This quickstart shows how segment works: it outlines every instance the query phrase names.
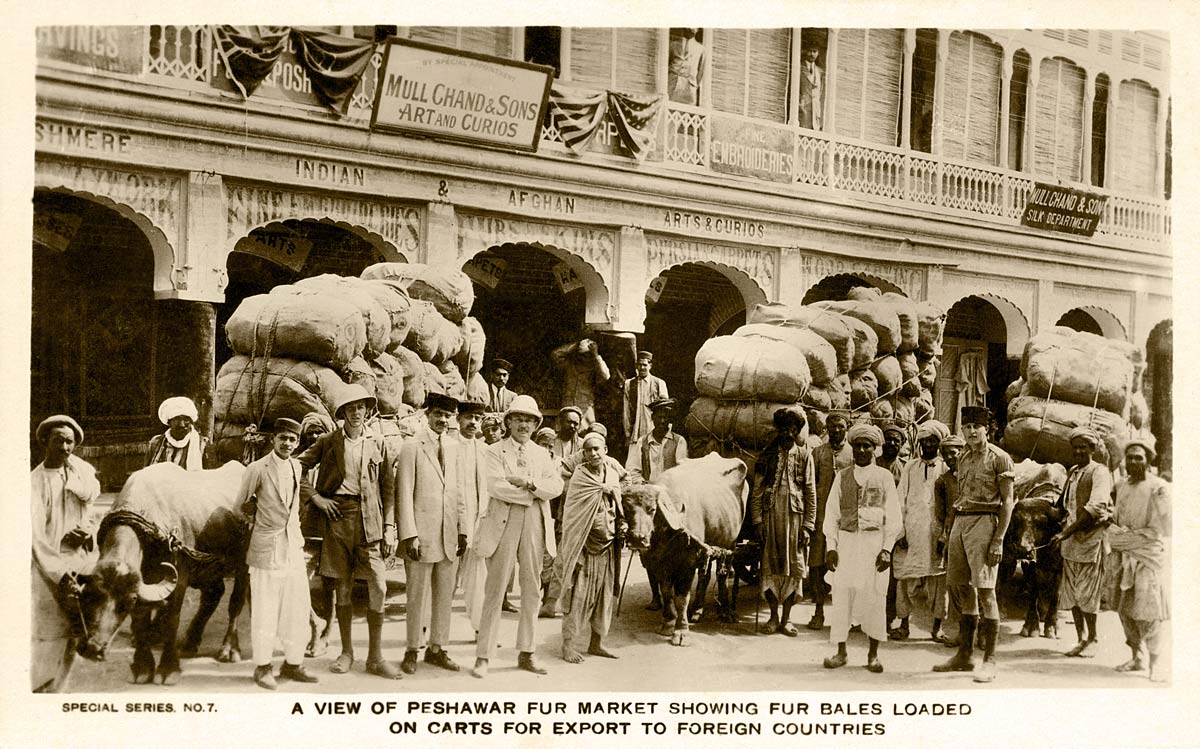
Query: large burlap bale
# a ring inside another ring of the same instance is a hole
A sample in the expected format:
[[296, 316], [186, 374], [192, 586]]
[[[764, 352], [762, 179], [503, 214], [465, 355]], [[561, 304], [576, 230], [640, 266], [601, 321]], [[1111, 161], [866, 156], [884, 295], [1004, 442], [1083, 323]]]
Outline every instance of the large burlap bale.
[[917, 302], [918, 338], [918, 347], [924, 354], [932, 356], [940, 356], [942, 352], [942, 344], [946, 314], [947, 313], [931, 301]]
[[832, 407], [832, 398], [829, 386], [824, 386], [812, 385], [808, 389], [800, 401], [806, 406], [823, 411], [829, 411]]
[[817, 438], [818, 445], [821, 438], [826, 434], [826, 412], [812, 407], [805, 407], [806, 425], [810, 435]]
[[935, 417], [935, 408], [933, 394], [930, 389], [923, 389], [917, 397], [912, 399], [914, 410], [914, 420], [919, 423]]
[[271, 295], [294, 295], [306, 298], [315, 297], [336, 296], [355, 305], [359, 309], [366, 327], [366, 340], [363, 350], [363, 357], [371, 359], [386, 350], [390, 342], [393, 325], [391, 315], [364, 286], [364, 282], [360, 278], [339, 276], [332, 274], [323, 275], [302, 279], [291, 285], [278, 286], [271, 290]]
[[1104, 410], [1067, 402], [1023, 395], [1011, 402], [1008, 408], [1008, 421], [1004, 434], [1004, 446], [1015, 459], [1030, 459], [1040, 462], [1057, 462], [1069, 466], [1073, 461], [1069, 438], [1070, 431], [1081, 425], [1089, 425], [1101, 435], [1110, 468], [1114, 468], [1122, 456], [1128, 433], [1128, 426], [1119, 416]]
[[214, 418], [230, 423], [271, 425], [276, 418], [285, 417], [300, 421], [309, 413], [315, 411], [331, 418], [339, 394], [346, 385], [334, 370], [310, 362], [291, 359], [258, 357], [253, 359], [238, 354], [226, 362], [217, 374], [214, 398]]
[[1023, 395], [1029, 395], [1025, 390], [1025, 383], [1023, 378], [1017, 378], [1006, 387], [1005, 394], [1005, 402], [1010, 403], [1017, 398]]
[[386, 415], [393, 415], [403, 410], [404, 404], [403, 396], [404, 392], [405, 371], [399, 360], [389, 353], [385, 352], [371, 362], [370, 366], [375, 378], [375, 392], [379, 413]]
[[465, 317], [459, 326], [462, 339], [462, 344], [459, 350], [454, 356], [454, 362], [458, 365], [460, 372], [465, 379], [469, 380], [482, 370], [486, 341], [484, 330], [478, 320], [472, 317]]
[[896, 313], [900, 327], [900, 343], [897, 350], [901, 352], [914, 351], [919, 348], [919, 315], [916, 301], [902, 294], [894, 292], [887, 292], [882, 295], [882, 301], [891, 306]]
[[714, 437], [721, 441], [734, 441], [745, 447], [752, 449], [765, 447], [774, 436], [773, 415], [776, 410], [793, 404], [758, 401], [724, 401], [702, 395], [694, 400], [685, 420], [685, 432], [690, 436]]
[[363, 352], [366, 341], [366, 325], [357, 307], [339, 297], [306, 297], [266, 294], [249, 297], [240, 304], [226, 324], [226, 333], [230, 346], [238, 355], [303, 359], [338, 369]]
[[1150, 408], [1143, 392], [1136, 392], [1131, 396], [1130, 403], [1130, 412], [1129, 421], [1132, 427], [1136, 430], [1148, 429], [1150, 424]]
[[469, 278], [458, 268], [412, 263], [380, 263], [367, 267], [360, 276], [365, 279], [388, 279], [403, 281], [411, 298], [433, 303], [444, 317], [457, 324], [469, 314], [474, 301], [474, 288]]
[[1026, 344], [1021, 365], [1021, 375], [1028, 384], [1030, 395], [1037, 397], [1052, 397], [1057, 400], [1100, 408], [1118, 415], [1126, 416], [1134, 381], [1134, 363], [1136, 351], [1131, 344], [1057, 326], [1033, 336]]
[[793, 347], [780, 341], [755, 337], [720, 336], [706, 341], [697, 352], [695, 359], [695, 383], [697, 391], [710, 397], [728, 399], [747, 399], [786, 402], [798, 402], [811, 384], [811, 378], [805, 358]]
[[757, 304], [754, 309], [747, 314], [747, 325], [766, 324], [777, 326], [812, 330], [828, 342], [835, 349], [837, 372], [844, 373], [851, 371], [854, 357], [854, 334], [845, 320], [840, 314], [814, 306], [793, 306], [777, 303]]
[[391, 322], [389, 337], [389, 346], [403, 344], [407, 337], [410, 326], [411, 300], [400, 282], [382, 279], [364, 280], [361, 285], [387, 313]]
[[489, 393], [487, 383], [481, 373], [477, 372], [466, 383], [466, 399], [473, 402], [480, 403], [488, 403]]
[[1066, 483], [1067, 471], [1064, 466], [1054, 462], [1042, 464], [1028, 459], [1014, 464], [1014, 500], [1040, 497], [1056, 501]]
[[919, 370], [917, 380], [921, 389], [932, 389], [936, 386], [937, 371], [937, 367], [940, 360], [935, 357], [919, 364]]
[[361, 385], [370, 395], [376, 396], [376, 383], [375, 373], [370, 364], [363, 357], [356, 357], [337, 373], [345, 383]]
[[907, 396], [901, 394], [897, 394], [890, 397], [888, 401], [892, 407], [893, 411], [893, 419], [898, 422], [905, 424], [910, 424], [916, 421], [916, 413], [915, 400]]
[[832, 380], [829, 386], [829, 390], [831, 402], [831, 408], [835, 410], [844, 410], [850, 408], [852, 386], [850, 375], [847, 373], [839, 375]]
[[895, 414], [893, 406], [890, 400], [882, 399], [873, 401], [870, 405], [869, 410], [870, 417], [877, 425], [883, 423], [895, 420]]
[[877, 395], [881, 397], [889, 397], [899, 392], [903, 379], [901, 366], [895, 355], [888, 355], [877, 358], [872, 364], [870, 370], [876, 376], [878, 390]]
[[871, 301], [822, 302], [817, 305], [838, 311], [847, 316], [865, 322], [875, 332], [877, 339], [877, 354], [886, 354], [895, 353], [901, 342], [901, 336], [899, 319], [893, 306], [883, 300]]
[[804, 355], [814, 385], [824, 385], [837, 375], [837, 356], [834, 347], [825, 339], [811, 329], [780, 326], [758, 323], [741, 326], [733, 335], [738, 337], [766, 339], [786, 343]]
[[463, 335], [458, 326], [440, 314], [431, 302], [423, 301], [413, 301], [411, 316], [411, 327], [404, 346], [416, 352], [423, 361], [439, 364], [459, 352], [463, 344]]
[[447, 360], [438, 367], [442, 377], [442, 383], [445, 394], [458, 400], [465, 400], [467, 392], [466, 388], [466, 384], [457, 366], [453, 361]]
[[427, 392], [425, 364], [415, 352], [403, 346], [394, 346], [389, 352], [397, 361], [403, 372], [403, 389], [402, 402], [414, 408], [422, 408]]
[[447, 394], [446, 389], [446, 384], [442, 373], [438, 366], [430, 362], [424, 362], [422, 366], [425, 372], [425, 381], [427, 392]]
[[[920, 377], [921, 366], [915, 353], [911, 351], [897, 354], [902, 376], [901, 389], [902, 394], [911, 398], [918, 396], [922, 388]], [[936, 380], [936, 370], [934, 376]]]
[[850, 403], [851, 407], [856, 409], [864, 407], [878, 398], [878, 380], [875, 374], [869, 369], [855, 370], [850, 375], [851, 392]]
[[875, 301], [880, 299], [882, 294], [879, 288], [872, 286], [859, 286], [850, 288], [847, 292], [847, 299], [853, 301]]

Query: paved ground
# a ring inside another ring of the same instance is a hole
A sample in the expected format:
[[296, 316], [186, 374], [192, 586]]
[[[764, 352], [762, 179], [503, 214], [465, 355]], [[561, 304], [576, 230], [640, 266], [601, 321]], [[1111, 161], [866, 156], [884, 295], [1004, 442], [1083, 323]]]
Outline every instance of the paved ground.
[[[655, 632], [661, 615], [643, 609], [650, 596], [641, 565], [634, 560], [619, 618], [615, 618], [607, 643], [620, 660], [589, 658], [580, 666], [561, 661], [561, 620], [540, 620], [537, 629], [538, 658], [551, 673], [540, 677], [516, 670], [514, 649], [517, 614], [504, 614], [491, 673], [485, 682], [421, 664], [416, 674], [392, 684], [365, 673], [366, 625], [360, 613], [353, 628], [358, 661], [350, 674], [334, 675], [327, 670], [336, 652], [336, 629], [329, 655], [307, 661], [308, 669], [322, 678], [317, 685], [281, 684], [280, 692], [367, 693], [398, 690], [429, 692], [534, 691], [719, 691], [893, 689], [1151, 687], [1144, 675], [1116, 674], [1112, 667], [1129, 657], [1115, 613], [1100, 615], [1101, 650], [1095, 659], [1066, 658], [1062, 654], [1076, 641], [1068, 612], [1060, 615], [1061, 640], [1019, 637], [1020, 621], [1014, 617], [1003, 620], [998, 648], [999, 677], [993, 685], [976, 685], [964, 674], [932, 674], [930, 667], [951, 655], [951, 650], [927, 640], [883, 644], [880, 655], [887, 672], [877, 675], [864, 671], [866, 641], [861, 634], [850, 635], [850, 665], [834, 672], [821, 668], [822, 658], [832, 652], [827, 635], [801, 628], [798, 638], [754, 634], [754, 590], [743, 588], [738, 600], [739, 623], [724, 625], [711, 616], [691, 630], [687, 647], [674, 647]], [[207, 628], [200, 657], [184, 661], [180, 691], [223, 693], [256, 692], [250, 663], [222, 664], [214, 659], [226, 622], [224, 604]], [[122, 692], [147, 696], [169, 694], [173, 688], [128, 683], [132, 653], [127, 625], [111, 646], [107, 662], [97, 663], [77, 660], [70, 687], [71, 692]], [[401, 570], [396, 570], [390, 583], [384, 635], [387, 657], [398, 661], [404, 653], [404, 597]], [[474, 662], [473, 634], [460, 597], [456, 599], [449, 654], [466, 668]], [[813, 607], [807, 603], [796, 606], [793, 619], [799, 624], [807, 623]], [[914, 638], [927, 636], [928, 619], [913, 618]], [[249, 613], [241, 622], [241, 640], [249, 656]], [[191, 590], [185, 609], [186, 622], [199, 596]]]

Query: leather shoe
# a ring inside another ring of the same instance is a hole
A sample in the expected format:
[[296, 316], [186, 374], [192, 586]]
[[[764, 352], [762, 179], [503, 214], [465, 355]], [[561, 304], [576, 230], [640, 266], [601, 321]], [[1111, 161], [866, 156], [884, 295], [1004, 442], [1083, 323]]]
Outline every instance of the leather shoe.
[[265, 689], [272, 690], [276, 690], [278, 686], [277, 682], [272, 672], [270, 664], [262, 666], [256, 666], [254, 674], [254, 680], [257, 685]]
[[518, 658], [518, 668], [539, 675], [544, 675], [548, 673], [546, 669], [540, 667], [533, 661], [533, 652], [521, 652]]
[[440, 649], [436, 652], [430, 649], [425, 652], [424, 660], [426, 663], [451, 671], [458, 671], [462, 668], [451, 659], [444, 649]]
[[319, 679], [306, 671], [302, 665], [296, 665], [285, 663], [280, 668], [278, 676], [279, 680], [289, 680], [304, 683], [318, 683]]
[[417, 650], [407, 650], [400, 665], [400, 669], [406, 674], [410, 675], [415, 673], [417, 665]]

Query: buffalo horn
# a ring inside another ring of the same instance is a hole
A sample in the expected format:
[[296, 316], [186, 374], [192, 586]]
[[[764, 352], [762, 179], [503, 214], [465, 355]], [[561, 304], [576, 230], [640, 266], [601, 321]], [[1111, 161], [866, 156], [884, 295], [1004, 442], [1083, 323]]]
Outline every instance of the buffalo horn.
[[173, 564], [162, 562], [161, 566], [168, 568], [169, 572], [163, 580], [154, 584], [148, 584], [143, 581], [139, 584], [137, 595], [140, 600], [147, 602], [160, 602], [169, 597], [175, 590], [178, 580], [178, 573]]

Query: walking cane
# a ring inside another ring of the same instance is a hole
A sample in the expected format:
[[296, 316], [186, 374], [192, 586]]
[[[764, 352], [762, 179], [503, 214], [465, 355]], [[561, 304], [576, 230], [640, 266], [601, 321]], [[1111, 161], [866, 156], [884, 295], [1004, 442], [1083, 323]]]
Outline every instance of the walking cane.
[[623, 594], [630, 570], [632, 566], [632, 558], [629, 565], [626, 567], [624, 578], [621, 583], [615, 615], [619, 616], [621, 607], [621, 603], [623, 599]]

